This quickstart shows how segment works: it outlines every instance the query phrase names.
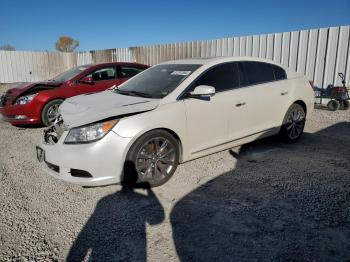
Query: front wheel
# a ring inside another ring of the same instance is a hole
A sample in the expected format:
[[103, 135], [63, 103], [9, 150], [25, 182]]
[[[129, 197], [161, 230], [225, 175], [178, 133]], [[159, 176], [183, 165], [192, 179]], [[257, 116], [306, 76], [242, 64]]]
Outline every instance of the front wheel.
[[282, 126], [280, 131], [280, 135], [285, 142], [289, 143], [293, 143], [299, 140], [299, 139], [303, 133], [305, 122], [306, 115], [305, 111], [301, 105], [297, 104], [292, 104], [294, 105], [291, 105], [286, 114], [284, 118]]
[[53, 124], [58, 115], [58, 109], [61, 104], [64, 101], [60, 99], [56, 99], [49, 102], [45, 105], [42, 111], [42, 121], [45, 126], [49, 126]]
[[124, 173], [123, 184], [128, 186], [151, 187], [160, 186], [169, 180], [174, 173], [178, 165], [179, 159], [179, 142], [169, 133], [163, 130], [154, 130], [145, 134], [135, 141], [128, 152], [124, 166]]

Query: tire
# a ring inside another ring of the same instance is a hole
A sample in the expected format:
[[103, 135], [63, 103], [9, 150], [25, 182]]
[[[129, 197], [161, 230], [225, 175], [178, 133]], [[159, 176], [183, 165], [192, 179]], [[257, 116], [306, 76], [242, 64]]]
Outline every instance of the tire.
[[147, 133], [138, 138], [131, 147], [127, 155], [124, 165], [124, 175], [122, 185], [130, 187], [140, 187], [144, 188], [155, 187], [162, 185], [168, 181], [172, 176], [174, 174], [179, 162], [179, 141], [176, 139], [169, 133], [163, 130], [155, 130]]
[[58, 111], [57, 111], [60, 104], [65, 100], [60, 99], [56, 99], [49, 102], [45, 105], [42, 111], [42, 122], [45, 126], [49, 126], [53, 124], [54, 121], [57, 116]]
[[336, 100], [332, 100], [328, 102], [327, 107], [330, 111], [337, 111], [339, 109], [340, 105], [340, 103]]
[[305, 111], [301, 105], [297, 104], [292, 104], [288, 110], [284, 118], [282, 126], [280, 132], [280, 136], [283, 140], [284, 141], [288, 143], [293, 143], [297, 142], [300, 138], [302, 136], [305, 124], [306, 116], [306, 115]]
[[344, 110], [348, 110], [350, 106], [350, 101], [348, 100], [343, 100], [341, 103], [340, 109]]

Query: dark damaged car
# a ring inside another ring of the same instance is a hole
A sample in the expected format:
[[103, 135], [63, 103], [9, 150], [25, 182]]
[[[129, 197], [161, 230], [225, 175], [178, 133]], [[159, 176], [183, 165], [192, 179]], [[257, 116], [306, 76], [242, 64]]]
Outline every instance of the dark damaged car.
[[67, 98], [82, 94], [91, 93], [102, 91], [114, 86], [118, 86], [130, 78], [142, 71], [148, 68], [148, 66], [135, 63], [127, 63], [115, 62], [113, 63], [108, 63], [89, 65], [84, 65], [73, 68], [57, 76], [50, 80], [43, 82], [17, 84], [0, 97], [0, 112], [2, 116], [2, 120], [9, 122], [14, 125], [43, 124], [47, 126], [51, 125], [57, 116], [58, 108], [63, 101]]

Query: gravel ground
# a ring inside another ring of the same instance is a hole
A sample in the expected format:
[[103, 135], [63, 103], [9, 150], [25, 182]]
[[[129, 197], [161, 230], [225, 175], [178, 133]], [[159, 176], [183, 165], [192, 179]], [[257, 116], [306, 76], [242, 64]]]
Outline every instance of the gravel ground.
[[42, 133], [42, 128], [18, 128], [0, 121], [0, 261], [55, 261], [59, 260], [80, 261], [85, 259], [108, 261], [213, 261], [259, 261], [282, 260], [305, 261], [346, 261], [350, 259], [350, 111], [331, 112], [324, 110], [316, 110], [307, 123], [305, 134], [297, 144], [287, 145], [271, 138], [215, 154], [181, 165], [171, 180], [163, 186], [152, 190], [127, 191], [116, 185], [96, 188], [85, 188], [68, 184], [47, 176], [40, 169], [35, 157], [35, 143]]

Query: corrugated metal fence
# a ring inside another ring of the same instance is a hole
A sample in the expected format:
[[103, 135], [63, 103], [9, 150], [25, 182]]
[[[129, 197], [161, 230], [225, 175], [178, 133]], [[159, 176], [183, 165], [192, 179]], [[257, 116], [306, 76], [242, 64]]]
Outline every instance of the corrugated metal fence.
[[167, 44], [138, 47], [122, 48], [73, 53], [39, 52], [11, 51], [0, 51], [0, 83], [6, 83], [26, 81], [37, 81], [47, 79], [73, 66], [91, 63], [119, 61], [137, 62], [152, 65], [165, 61], [188, 58], [223, 56], [253, 56], [265, 58], [278, 62], [306, 75], [309, 79], [314, 81], [317, 86], [324, 87], [330, 84], [340, 84], [340, 80], [337, 76], [338, 71], [347, 74], [347, 84], [350, 85], [350, 26], [335, 27], [306, 30], [271, 34], [267, 34], [218, 39]]

